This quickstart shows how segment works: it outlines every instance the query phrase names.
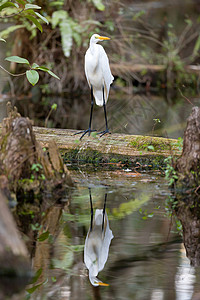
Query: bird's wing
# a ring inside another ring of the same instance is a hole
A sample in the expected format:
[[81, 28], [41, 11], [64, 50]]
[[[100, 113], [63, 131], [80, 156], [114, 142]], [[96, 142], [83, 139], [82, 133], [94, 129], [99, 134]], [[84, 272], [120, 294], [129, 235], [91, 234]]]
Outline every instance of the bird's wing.
[[106, 211], [105, 214], [105, 220], [107, 225], [105, 230], [105, 234], [104, 236], [102, 245], [99, 257], [99, 263], [98, 261], [99, 267], [99, 272], [103, 269], [108, 257], [109, 249], [111, 241], [114, 236], [113, 236], [112, 232], [109, 227], [109, 223]]
[[89, 55], [88, 51], [87, 49], [85, 56], [85, 66], [84, 64], [86, 78], [89, 86], [90, 88], [91, 86], [89, 79], [87, 70], [86, 63], [87, 60]]
[[107, 55], [104, 49], [100, 44], [99, 46], [99, 64], [101, 68], [103, 76], [104, 81], [105, 97], [105, 101], [107, 101], [109, 93], [111, 83], [113, 82], [114, 78], [112, 74], [110, 69], [109, 62]]

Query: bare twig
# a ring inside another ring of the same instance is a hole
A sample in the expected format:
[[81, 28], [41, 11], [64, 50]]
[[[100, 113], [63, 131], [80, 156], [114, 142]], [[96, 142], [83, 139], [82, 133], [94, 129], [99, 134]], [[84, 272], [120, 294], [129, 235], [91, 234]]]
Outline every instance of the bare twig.
[[183, 95], [182, 91], [181, 91], [179, 87], [178, 89], [182, 97], [188, 101], [193, 107], [194, 105], [193, 104], [187, 97]]
[[8, 71], [1, 65], [0, 64], [0, 68], [10, 75], [13, 76], [18, 77], [16, 76], [21, 76], [26, 74], [26, 72], [18, 74], [13, 74]]

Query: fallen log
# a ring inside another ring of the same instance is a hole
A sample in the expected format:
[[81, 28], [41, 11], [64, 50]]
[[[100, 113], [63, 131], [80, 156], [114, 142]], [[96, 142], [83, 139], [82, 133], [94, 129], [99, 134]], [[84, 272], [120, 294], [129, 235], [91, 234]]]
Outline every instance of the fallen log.
[[[61, 153], [66, 161], [73, 162], [82, 162], [80, 161], [96, 163], [103, 162], [111, 162], [115, 163], [122, 161], [134, 162], [139, 160], [139, 161], [151, 163], [157, 161], [158, 165], [165, 158], [171, 155], [178, 156], [181, 154], [180, 146], [176, 139], [172, 139], [150, 136], [146, 136], [122, 134], [116, 134], [106, 135], [100, 138], [95, 132], [89, 137], [87, 134], [80, 142], [79, 135], [73, 135], [79, 131], [76, 130], [48, 128], [38, 127], [32, 126], [34, 135], [35, 133], [36, 140], [42, 145], [43, 149], [48, 148], [52, 143], [56, 144]], [[0, 125], [0, 132], [3, 131], [1, 123]]]
[[[125, 74], [133, 72], [134, 73], [141, 72], [145, 70], [153, 73], [156, 72], [160, 72], [168, 70], [166, 65], [142, 64], [110, 64], [110, 65], [113, 75], [119, 76], [119, 74]], [[200, 68], [200, 66], [196, 65], [188, 65], [186, 66], [185, 67], [185, 71], [189, 73], [194, 73], [199, 74]]]
[[177, 140], [158, 137], [121, 134], [115, 134], [107, 135], [101, 138], [94, 133], [90, 137], [86, 135], [80, 142], [79, 136], [73, 135], [79, 131], [66, 129], [54, 129], [38, 127], [33, 127], [36, 138], [44, 147], [48, 148], [51, 141], [55, 141], [60, 151], [66, 160], [72, 162], [78, 162], [82, 161], [95, 163], [96, 162], [113, 162], [128, 161], [132, 162], [145, 160], [151, 163], [156, 160], [159, 162], [170, 155], [179, 156], [181, 152]]

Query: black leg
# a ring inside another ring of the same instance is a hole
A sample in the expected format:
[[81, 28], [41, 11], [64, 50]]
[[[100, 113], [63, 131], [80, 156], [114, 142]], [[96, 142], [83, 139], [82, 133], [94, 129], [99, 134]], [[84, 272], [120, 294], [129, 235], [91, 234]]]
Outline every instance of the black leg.
[[80, 136], [80, 140], [84, 137], [87, 132], [90, 137], [90, 133], [95, 131], [97, 130], [91, 130], [91, 124], [92, 120], [93, 108], [94, 103], [93, 88], [91, 84], [91, 110], [90, 114], [89, 127], [87, 130], [83, 130], [78, 132], [73, 135], [76, 135], [82, 133], [83, 133], [81, 137]]
[[105, 96], [104, 93], [104, 86], [102, 87], [103, 97], [103, 102], [104, 112], [105, 118], [106, 130], [102, 131], [99, 133], [97, 133], [101, 135], [100, 136], [101, 138], [104, 134], [109, 133], [110, 134], [108, 127], [107, 117], [106, 110]]
[[92, 231], [93, 223], [93, 208], [92, 201], [91, 190], [89, 187], [90, 204], [91, 208], [91, 220], [90, 227], [90, 231]]
[[106, 202], [107, 198], [107, 192], [105, 195], [104, 205], [103, 210], [103, 217], [102, 228], [102, 232], [104, 229], [105, 215]]

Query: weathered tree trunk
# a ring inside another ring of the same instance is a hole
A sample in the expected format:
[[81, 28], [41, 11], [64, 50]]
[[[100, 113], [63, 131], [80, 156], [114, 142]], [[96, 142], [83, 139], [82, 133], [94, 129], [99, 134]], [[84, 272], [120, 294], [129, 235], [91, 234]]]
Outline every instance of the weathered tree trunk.
[[30, 258], [24, 242], [23, 241], [17, 228], [16, 229], [16, 224], [6, 202], [6, 198], [0, 190], [0, 299], [5, 299], [10, 293], [14, 293], [27, 284], [30, 276], [31, 265], [30, 262]]
[[185, 203], [185, 199], [181, 200], [179, 198], [179, 201], [175, 209], [175, 212], [182, 225], [183, 236], [183, 240], [186, 251], [186, 255], [190, 260], [191, 265], [196, 266], [200, 266], [200, 210], [199, 206], [194, 203], [192, 198], [189, 203]]
[[[40, 224], [42, 215], [45, 214], [49, 207], [62, 198], [68, 191], [67, 186], [72, 185], [72, 181], [69, 172], [63, 162], [57, 148], [56, 143], [52, 140], [49, 144], [48, 151], [42, 147], [38, 141], [36, 141], [31, 122], [28, 118], [23, 118], [17, 113], [16, 109], [12, 110], [10, 104], [8, 106], [8, 117], [3, 120], [0, 141], [0, 242], [0, 300], [5, 293], [1, 294], [5, 289], [6, 285], [4, 281], [7, 270], [12, 274], [16, 272], [22, 273], [23, 269], [27, 269], [28, 255], [28, 249], [31, 257], [33, 246], [37, 237], [37, 230], [31, 229], [31, 224]], [[16, 218], [16, 225], [10, 212], [6, 204], [5, 196], [12, 201], [15, 197], [18, 203], [13, 210]], [[26, 236], [26, 248], [17, 229], [17, 225]], [[26, 284], [28, 278], [26, 273]], [[1, 290], [1, 283], [3, 286]]]
[[8, 106], [8, 118], [4, 119], [2, 125], [2, 132], [0, 140], [0, 174], [5, 175], [9, 180], [9, 190], [17, 194], [18, 200], [26, 195], [32, 198], [44, 191], [54, 191], [56, 196], [56, 190], [66, 184], [71, 185], [72, 181], [68, 171], [61, 158], [54, 140], [49, 145], [49, 154], [42, 147], [39, 142], [36, 141], [31, 122], [28, 118], [23, 118], [17, 113], [16, 109], [12, 110], [10, 104]]
[[176, 174], [178, 178], [175, 182], [173, 191], [175, 198], [175, 207], [174, 211], [176, 215], [180, 221], [182, 225], [183, 233], [183, 241], [186, 249], [186, 253], [192, 265], [196, 266], [200, 266], [200, 193], [200, 124], [200, 107], [193, 107], [192, 112], [187, 121], [187, 126], [184, 135], [183, 149], [181, 157], [177, 161], [175, 165]]
[[175, 186], [182, 188], [181, 187], [192, 189], [193, 187], [193, 192], [200, 184], [200, 107], [193, 107], [192, 112], [187, 121], [187, 126], [184, 135], [183, 149], [181, 157], [177, 161], [175, 168], [178, 174], [178, 179]]

